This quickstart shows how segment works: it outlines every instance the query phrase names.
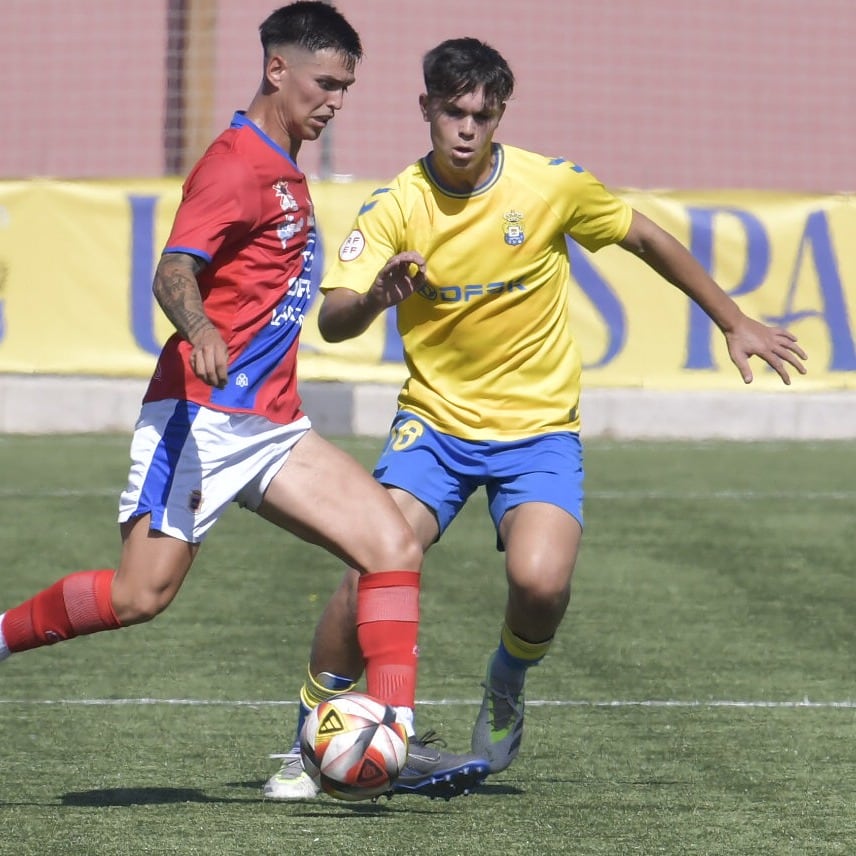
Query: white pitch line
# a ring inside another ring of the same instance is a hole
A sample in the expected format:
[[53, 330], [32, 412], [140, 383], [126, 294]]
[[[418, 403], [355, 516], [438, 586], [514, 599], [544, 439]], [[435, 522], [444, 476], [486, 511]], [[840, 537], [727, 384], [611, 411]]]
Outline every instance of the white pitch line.
[[[856, 709], [856, 700], [843, 700], [815, 701], [806, 698], [792, 701], [742, 700], [688, 700], [670, 699], [630, 700], [526, 700], [527, 707], [569, 707], [614, 708], [643, 707], [648, 708], [715, 709], [724, 708], [751, 709]], [[297, 700], [232, 700], [165, 698], [85, 699], [18, 699], [0, 698], [0, 704], [31, 706], [35, 705], [56, 706], [156, 706], [269, 707], [296, 706]], [[417, 699], [417, 706], [477, 706], [481, 704], [481, 699]]]
[[32, 490], [9, 488], [0, 488], [0, 499], [32, 499], [45, 498], [49, 499], [56, 498], [60, 499], [73, 498], [98, 498], [108, 496], [118, 498], [123, 488], [64, 489], [60, 488], [54, 489]]
[[776, 501], [787, 500], [856, 500], [856, 491], [851, 490], [829, 491], [809, 491], [797, 493], [778, 491], [760, 491], [727, 489], [708, 491], [685, 491], [653, 490], [641, 491], [627, 490], [591, 491], [586, 493], [586, 498], [617, 500], [623, 499], [636, 500], [703, 500], [707, 499], [724, 500], [772, 500]]
[[[856, 500], [856, 490], [844, 490], [805, 491], [796, 493], [783, 491], [765, 491], [725, 489], [706, 491], [642, 490], [594, 490], [586, 493], [586, 498], [593, 499], [620, 500], [720, 500], [781, 501], [830, 500], [837, 501]], [[33, 499], [44, 498], [49, 499], [118, 497], [123, 488], [101, 488], [83, 489], [65, 488], [34, 490], [10, 488], [0, 488], [0, 499]]]

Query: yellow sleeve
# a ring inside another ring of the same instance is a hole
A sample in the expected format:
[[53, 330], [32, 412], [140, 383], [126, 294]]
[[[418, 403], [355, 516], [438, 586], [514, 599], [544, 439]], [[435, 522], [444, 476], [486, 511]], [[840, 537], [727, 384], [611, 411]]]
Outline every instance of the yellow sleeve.
[[594, 252], [603, 247], [621, 241], [627, 234], [631, 225], [632, 209], [628, 203], [615, 195], [590, 173], [572, 162], [566, 162], [567, 168], [560, 172], [561, 197], [559, 201], [561, 217], [567, 234], [589, 251]]
[[343, 287], [358, 293], [364, 293], [368, 291], [380, 270], [392, 256], [403, 250], [404, 224], [400, 194], [396, 186], [392, 185], [375, 190], [362, 206], [353, 224], [352, 230], [340, 245], [336, 254], [323, 278], [320, 288], [322, 292]]

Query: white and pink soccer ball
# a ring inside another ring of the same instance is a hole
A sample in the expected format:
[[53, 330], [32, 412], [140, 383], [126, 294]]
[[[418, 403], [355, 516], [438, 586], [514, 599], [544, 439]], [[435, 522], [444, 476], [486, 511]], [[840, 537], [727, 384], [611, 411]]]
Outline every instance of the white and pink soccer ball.
[[407, 732], [396, 720], [393, 708], [366, 694], [350, 691], [320, 704], [307, 717], [301, 733], [300, 747], [305, 771], [312, 777], [324, 792], [338, 799], [353, 801], [375, 798], [389, 791], [406, 762], [408, 747]]

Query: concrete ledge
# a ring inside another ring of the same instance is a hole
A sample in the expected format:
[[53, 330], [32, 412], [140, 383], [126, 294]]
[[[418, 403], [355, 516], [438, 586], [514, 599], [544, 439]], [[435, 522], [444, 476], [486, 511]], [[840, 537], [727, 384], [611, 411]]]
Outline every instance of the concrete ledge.
[[[856, 438], [856, 391], [814, 392], [740, 390], [736, 392], [710, 391], [684, 392], [635, 389], [588, 389], [583, 392], [583, 424], [585, 437], [610, 437], [618, 439], [651, 439], [816, 440]], [[0, 375], [0, 433], [35, 433], [132, 432], [147, 380], [68, 376]], [[398, 387], [389, 385], [306, 382], [300, 385], [305, 409], [318, 430], [325, 435], [385, 436], [395, 410]]]
[[630, 389], [587, 389], [582, 394], [583, 436], [604, 436], [622, 439], [710, 439], [753, 440], [824, 440], [856, 438], [856, 391], [818, 392], [803, 393], [786, 390], [779, 392], [765, 392], [748, 389], [737, 392], [713, 391], [685, 392]]
[[147, 380], [124, 378], [120, 379], [78, 376], [0, 375], [0, 433], [36, 433], [131, 432], [136, 421], [142, 397], [147, 385]]

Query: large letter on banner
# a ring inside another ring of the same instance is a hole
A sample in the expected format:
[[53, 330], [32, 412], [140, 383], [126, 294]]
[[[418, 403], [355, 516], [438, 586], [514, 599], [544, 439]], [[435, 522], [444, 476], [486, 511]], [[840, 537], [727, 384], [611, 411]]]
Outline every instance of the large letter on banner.
[[[856, 371], [856, 351], [848, 315], [847, 304], [830, 233], [828, 218], [824, 211], [813, 211], [807, 218], [789, 285], [783, 313], [779, 316], [768, 316], [764, 319], [769, 323], [786, 327], [805, 318], [818, 318], [823, 320], [829, 332], [830, 355], [829, 371]], [[812, 251], [823, 305], [822, 309], [806, 309], [800, 310], [795, 307], [798, 282], [808, 248]]]
[[131, 211], [131, 263], [130, 306], [132, 334], [137, 345], [142, 349], [155, 355], [159, 353], [161, 347], [156, 338], [154, 326], [154, 300], [152, 294], [152, 286], [154, 271], [154, 214], [158, 196], [129, 195]]
[[580, 246], [571, 237], [566, 237], [572, 274], [574, 278], [604, 320], [608, 334], [608, 340], [601, 356], [593, 362], [584, 364], [584, 368], [598, 368], [608, 365], [621, 351], [625, 345], [627, 326], [624, 308], [615, 293], [590, 263]]
[[[712, 274], [714, 267], [714, 234], [713, 223], [717, 214], [730, 214], [739, 220], [745, 231], [747, 240], [745, 273], [742, 280], [729, 294], [734, 297], [750, 293], [762, 285], [769, 269], [770, 257], [769, 240], [763, 225], [755, 216], [744, 210], [735, 208], [709, 208], [687, 207], [691, 226], [690, 251], [704, 268]], [[698, 305], [690, 302], [686, 368], [693, 369], [711, 370], [716, 368], [712, 353], [712, 337], [713, 323]]]

